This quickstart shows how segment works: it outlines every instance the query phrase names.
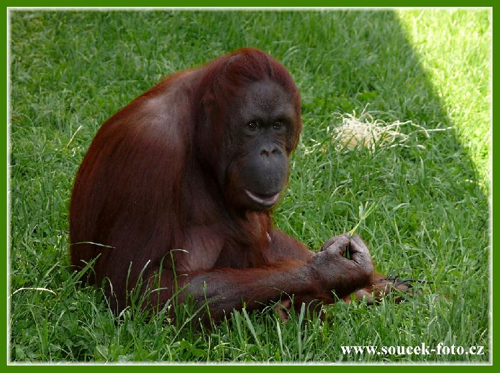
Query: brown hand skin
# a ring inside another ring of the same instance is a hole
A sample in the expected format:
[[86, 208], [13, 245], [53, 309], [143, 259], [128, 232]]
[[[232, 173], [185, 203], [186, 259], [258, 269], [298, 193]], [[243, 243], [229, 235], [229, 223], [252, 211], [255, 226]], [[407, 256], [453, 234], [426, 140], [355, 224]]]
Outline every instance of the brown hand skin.
[[[286, 310], [295, 308], [296, 313], [300, 311], [303, 302], [309, 310], [317, 313], [321, 316], [320, 310], [322, 305], [334, 303], [339, 298], [348, 303], [353, 300], [366, 302], [369, 306], [377, 304], [389, 294], [395, 294], [394, 300], [397, 304], [405, 298], [401, 295], [411, 290], [411, 282], [405, 281], [398, 281], [398, 278], [390, 278], [385, 275], [374, 272], [374, 267], [367, 247], [358, 234], [351, 236], [347, 233], [328, 239], [318, 252], [313, 254], [310, 263], [316, 276], [321, 292], [296, 296], [293, 303], [288, 299], [283, 300], [276, 308], [279, 317], [285, 321], [289, 318]], [[350, 253], [350, 259], [346, 258], [346, 253]], [[331, 297], [334, 291], [336, 297]]]
[[[340, 299], [349, 300], [351, 294], [361, 290], [366, 287], [370, 287], [373, 279], [373, 264], [368, 249], [359, 236], [351, 236], [347, 233], [328, 239], [318, 252], [312, 254], [308, 262], [311, 273], [313, 292], [294, 294], [293, 302], [289, 299], [285, 299], [275, 308], [278, 315], [285, 322], [289, 316], [287, 310], [294, 308], [296, 313], [301, 311], [302, 304], [305, 304], [307, 310], [322, 317], [321, 309], [323, 304], [331, 304]], [[348, 252], [350, 260], [345, 256]]]
[[[353, 292], [370, 284], [374, 271], [372, 260], [367, 247], [358, 235], [351, 236], [347, 233], [340, 236], [333, 237], [326, 242], [318, 253], [314, 255], [310, 263], [314, 275], [324, 295], [331, 294], [333, 290], [339, 298], [346, 296]], [[350, 259], [346, 258], [347, 251]]]
[[387, 297], [390, 293], [394, 296], [392, 298], [395, 303], [400, 303], [405, 299], [404, 295], [412, 291], [412, 280], [408, 281], [389, 278], [385, 275], [375, 273], [369, 285], [361, 289], [356, 290], [354, 293], [343, 298], [345, 302], [349, 303], [353, 300], [360, 301], [364, 301], [369, 305], [375, 305], [381, 302], [383, 298]]

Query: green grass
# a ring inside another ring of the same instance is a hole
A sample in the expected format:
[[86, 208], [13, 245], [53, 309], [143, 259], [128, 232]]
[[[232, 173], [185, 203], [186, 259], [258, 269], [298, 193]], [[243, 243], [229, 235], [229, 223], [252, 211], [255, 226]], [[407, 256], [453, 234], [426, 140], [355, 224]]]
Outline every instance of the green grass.
[[[411, 11], [311, 12], [13, 12], [11, 20], [11, 141], [10, 172], [11, 223], [10, 240], [10, 360], [16, 362], [321, 362], [486, 362], [490, 359], [489, 332], [489, 114], [490, 14], [486, 11]], [[408, 300], [396, 306], [390, 299], [377, 307], [340, 303], [328, 308], [324, 323], [300, 313], [286, 323], [279, 322], [272, 310], [248, 315], [244, 310], [211, 330], [197, 328], [195, 323], [170, 323], [163, 312], [148, 319], [132, 308], [119, 321], [111, 314], [99, 289], [78, 287], [76, 276], [68, 271], [68, 204], [72, 181], [81, 160], [101, 122], [167, 74], [199, 64], [242, 46], [253, 46], [270, 52], [290, 70], [302, 93], [304, 129], [299, 146], [293, 157], [290, 183], [284, 200], [274, 214], [278, 226], [316, 250], [329, 237], [357, 228], [357, 232], [366, 240], [380, 271], [400, 273], [408, 277], [433, 281], [424, 285]], [[331, 138], [343, 115], [366, 112], [385, 122], [408, 121], [429, 129], [452, 129], [425, 134], [408, 125], [401, 128], [409, 139], [399, 146], [339, 151]], [[485, 355], [342, 355], [341, 345], [412, 346], [436, 346], [441, 342], [448, 346], [485, 346]]]
[[449, 118], [455, 125], [460, 143], [465, 146], [481, 174], [482, 182], [487, 189], [491, 163], [489, 159], [491, 148], [490, 118], [491, 94], [490, 90], [491, 42], [491, 13], [483, 11], [430, 11], [415, 10], [400, 13], [402, 22], [412, 44], [422, 59], [422, 65], [428, 73], [431, 80]]

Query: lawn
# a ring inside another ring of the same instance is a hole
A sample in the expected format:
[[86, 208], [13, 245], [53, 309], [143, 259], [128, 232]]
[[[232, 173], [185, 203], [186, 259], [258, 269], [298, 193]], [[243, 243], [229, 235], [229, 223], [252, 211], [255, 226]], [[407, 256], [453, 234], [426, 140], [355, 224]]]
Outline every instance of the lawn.
[[[490, 358], [490, 253], [489, 242], [491, 14], [486, 10], [422, 10], [344, 11], [14, 11], [10, 13], [10, 290], [10, 361], [17, 362], [236, 362], [240, 363], [449, 362], [487, 363]], [[276, 225], [316, 250], [329, 238], [355, 228], [368, 244], [379, 271], [429, 281], [416, 285], [414, 295], [397, 305], [391, 297], [375, 308], [362, 303], [339, 303], [327, 308], [324, 322], [300, 313], [283, 324], [270, 309], [259, 314], [242, 311], [212, 329], [199, 328], [196, 317], [172, 324], [163, 313], [148, 319], [132, 308], [119, 320], [110, 312], [100, 289], [78, 287], [78, 278], [68, 270], [68, 205], [73, 179], [88, 146], [102, 121], [170, 73], [195, 66], [242, 46], [254, 46], [272, 54], [288, 68], [301, 91], [304, 128], [299, 146], [292, 158], [290, 182], [281, 205], [274, 212]], [[351, 118], [393, 130], [393, 142], [349, 148], [344, 146], [337, 129]], [[341, 346], [421, 346], [485, 347], [483, 353], [377, 354], [343, 354]]]

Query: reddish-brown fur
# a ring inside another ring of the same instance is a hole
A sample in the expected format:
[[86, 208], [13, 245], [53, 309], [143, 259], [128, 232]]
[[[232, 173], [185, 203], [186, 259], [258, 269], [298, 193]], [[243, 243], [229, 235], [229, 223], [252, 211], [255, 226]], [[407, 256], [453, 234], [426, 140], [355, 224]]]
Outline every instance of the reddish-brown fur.
[[[189, 293], [196, 301], [209, 300], [211, 316], [218, 319], [233, 308], [241, 308], [244, 301], [249, 309], [255, 309], [270, 301], [278, 301], [283, 294], [294, 295], [297, 302], [316, 300], [329, 303], [334, 301], [333, 290], [340, 298], [373, 282], [367, 250], [357, 264], [344, 262], [326, 251], [316, 254], [296, 240], [273, 228], [269, 211], [239, 211], [231, 208], [231, 198], [217, 182], [219, 173], [224, 172], [221, 162], [227, 162], [227, 151], [238, 151], [227, 145], [225, 119], [232, 99], [254, 81], [274, 81], [288, 93], [295, 106], [297, 125], [287, 139], [286, 148], [287, 156], [295, 149], [301, 131], [299, 93], [286, 69], [267, 54], [253, 49], [243, 49], [217, 59], [202, 67], [172, 75], [122, 109], [103, 124], [89, 148], [76, 177], [70, 207], [71, 263], [77, 270], [96, 259], [86, 278], [89, 283], [102, 284], [105, 279], [108, 294], [117, 310], [127, 307], [127, 294], [141, 277], [144, 281], [143, 290], [161, 287], [151, 299], [151, 304], [164, 305], [177, 288], [184, 288], [180, 298]], [[354, 245], [347, 237], [341, 248]], [[155, 275], [160, 277], [158, 284], [148, 281]]]

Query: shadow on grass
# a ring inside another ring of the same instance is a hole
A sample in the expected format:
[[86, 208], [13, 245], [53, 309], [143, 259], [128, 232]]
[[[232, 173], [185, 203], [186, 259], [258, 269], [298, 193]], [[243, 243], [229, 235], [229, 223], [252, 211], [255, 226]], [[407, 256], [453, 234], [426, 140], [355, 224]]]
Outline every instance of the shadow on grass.
[[[400, 307], [401, 321], [393, 328], [407, 333], [381, 332], [381, 342], [411, 343], [403, 336], [417, 334], [426, 343], [449, 341], [463, 346], [488, 345], [488, 244], [488, 199], [480, 190], [477, 172], [453, 129], [428, 134], [411, 125], [401, 127], [409, 140], [395, 147], [378, 148], [374, 153], [362, 148], [337, 152], [332, 139], [341, 115], [366, 112], [385, 122], [408, 121], [428, 129], [454, 127], [405, 35], [395, 13], [391, 11], [176, 12], [105, 12], [15, 11], [11, 20], [12, 143], [11, 166], [12, 207], [11, 252], [11, 293], [22, 287], [37, 286], [56, 289], [63, 286], [67, 273], [64, 264], [53, 271], [54, 262], [66, 263], [67, 207], [73, 176], [98, 126], [111, 114], [157, 82], [161, 76], [203, 63], [226, 52], [249, 45], [269, 52], [290, 70], [302, 93], [304, 129], [300, 146], [295, 153], [288, 193], [275, 215], [277, 225], [315, 248], [330, 236], [350, 230], [360, 219], [360, 206], [377, 208], [360, 226], [359, 232], [371, 246], [380, 270], [401, 272], [433, 281], [413, 310]], [[58, 319], [65, 302], [22, 291], [11, 300], [11, 340], [14, 360], [55, 360], [88, 359], [105, 336], [84, 339], [77, 324]], [[353, 315], [354, 324], [370, 316], [370, 327], [342, 339], [341, 344], [368, 344], [374, 333], [387, 328], [385, 313]], [[51, 335], [45, 346], [25, 334], [41, 325], [81, 340], [47, 355], [47, 347], [67, 343]], [[338, 346], [312, 356], [311, 360], [343, 361]], [[88, 319], [89, 308], [71, 306], [72, 319]], [[357, 327], [340, 316], [334, 320], [337, 329]], [[473, 357], [437, 357], [443, 361], [469, 359]], [[225, 357], [237, 359], [230, 350]], [[81, 300], [68, 298], [67, 303]]]

